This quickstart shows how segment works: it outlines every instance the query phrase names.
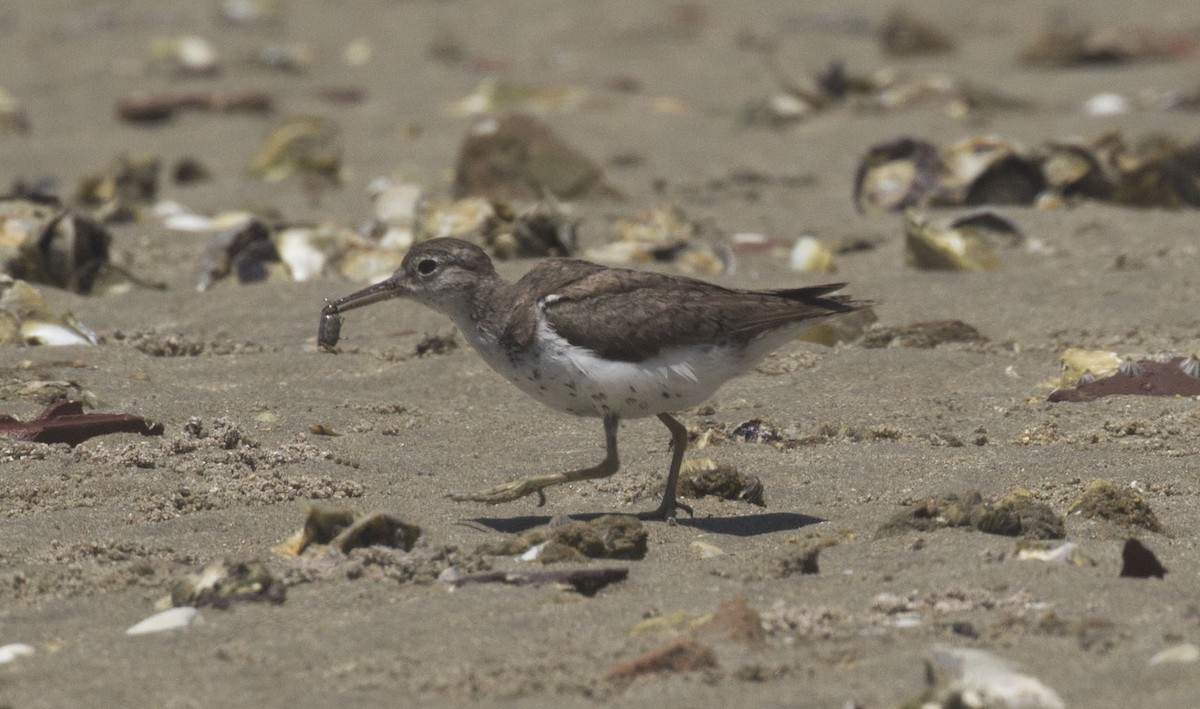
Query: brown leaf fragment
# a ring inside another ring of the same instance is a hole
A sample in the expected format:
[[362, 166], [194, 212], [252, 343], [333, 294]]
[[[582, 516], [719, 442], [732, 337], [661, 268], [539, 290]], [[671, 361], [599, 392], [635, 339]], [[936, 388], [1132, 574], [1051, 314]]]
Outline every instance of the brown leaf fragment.
[[83, 403], [78, 401], [61, 401], [49, 406], [34, 418], [23, 423], [9, 414], [0, 414], [0, 434], [13, 439], [45, 443], [66, 443], [72, 447], [92, 437], [115, 433], [137, 433], [148, 436], [164, 434], [163, 424], [149, 422], [144, 417], [128, 414], [83, 413]]
[[606, 673], [607, 679], [631, 679], [642, 675], [666, 672], [688, 672], [716, 666], [716, 658], [711, 648], [690, 638], [684, 638], [667, 644], [634, 658], [616, 663]]

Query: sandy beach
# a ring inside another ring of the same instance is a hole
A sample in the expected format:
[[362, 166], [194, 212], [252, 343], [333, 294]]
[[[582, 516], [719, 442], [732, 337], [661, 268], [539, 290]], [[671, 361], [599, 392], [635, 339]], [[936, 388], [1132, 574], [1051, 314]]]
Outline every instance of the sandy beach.
[[[1195, 396], [1114, 396], [1076, 403], [1047, 402], [1068, 347], [1138, 356], [1200, 352], [1198, 211], [1083, 199], [1054, 208], [998, 206], [1026, 236], [1022, 246], [998, 248], [999, 271], [928, 271], [906, 266], [904, 213], [855, 209], [854, 172], [870, 146], [907, 135], [939, 146], [990, 134], [1031, 148], [1118, 130], [1131, 143], [1159, 134], [1187, 144], [1200, 139], [1195, 108], [1165, 108], [1146, 97], [1198, 90], [1200, 14], [1185, 0], [1089, 3], [1072, 21], [1162, 42], [1164, 55], [1064, 68], [1023, 63], [1022, 53], [1066, 5], [1022, 0], [909, 2], [905, 8], [955, 40], [952, 51], [908, 57], [885, 54], [878, 36], [891, 8], [868, 2], [655, 3], [450, 0], [278, 4], [278, 15], [233, 23], [217, 2], [39, 0], [0, 7], [0, 88], [21, 104], [28, 130], [0, 133], [0, 186], [42, 180], [73, 208], [80, 180], [129, 152], [202, 161], [212, 178], [192, 185], [162, 177], [154, 202], [174, 201], [199, 216], [246, 208], [296, 226], [330, 222], [354, 230], [372, 218], [369, 185], [379, 176], [419, 186], [430, 200], [451, 201], [459, 147], [476, 119], [456, 108], [486, 80], [575, 91], [581, 98], [530, 111], [602, 171], [612, 194], [566, 201], [584, 249], [612, 243], [617, 220], [670, 203], [701, 227], [696, 243], [734, 248], [735, 269], [701, 277], [737, 288], [779, 288], [847, 281], [846, 293], [875, 302], [876, 329], [957, 319], [981, 337], [929, 347], [793, 342], [680, 418], [697, 436], [688, 459], [709, 459], [761, 480], [766, 506], [702, 496], [674, 523], [647, 522], [644, 556], [545, 564], [487, 551], [553, 519], [649, 510], [667, 469], [669, 434], [655, 418], [622, 422], [619, 474], [493, 507], [447, 499], [523, 477], [595, 464], [604, 453], [601, 423], [544, 408], [487, 367], [443, 317], [413, 302], [388, 302], [346, 314], [339, 355], [317, 351], [315, 337], [322, 304], [365, 285], [337, 274], [196, 287], [213, 233], [170, 231], [148, 203], [140, 220], [110, 224], [112, 262], [158, 287], [87, 295], [34, 283], [54, 313], [68, 312], [98, 335], [100, 345], [0, 346], [0, 411], [27, 421], [63, 391], [95, 412], [133, 414], [164, 425], [163, 435], [105, 434], [72, 446], [0, 439], [0, 646], [21, 643], [32, 651], [0, 665], [0, 707], [421, 706], [632, 706], [895, 707], [954, 694], [954, 671], [940, 669], [931, 688], [926, 663], [955, 647], [986, 651], [1040, 682], [1069, 707], [1200, 706], [1200, 673], [1186, 646], [1199, 644], [1200, 407]], [[747, 124], [751, 108], [781, 90], [761, 47], [790, 78], [806, 83], [836, 60], [857, 77], [889, 67], [904, 74], [951, 77], [1020, 100], [1020, 107], [955, 112], [940, 98], [889, 108], [837, 103], [775, 127]], [[191, 571], [222, 560], [258, 563], [286, 587], [286, 600], [203, 605], [190, 628], [126, 636]], [[879, 529], [926, 500], [975, 494], [1045, 505], [1063, 524], [1065, 539], [1034, 541], [962, 527]], [[293, 116], [321, 116], [337, 125], [342, 185], [316, 190], [301, 177], [267, 182], [246, 170], [274, 126]], [[385, 513], [422, 530], [414, 548], [281, 555], [271, 550], [303, 527], [312, 505]], [[120, 97], [206, 91], [266, 93], [271, 113], [191, 110], [143, 124], [116, 115]], [[446, 582], [470, 573], [625, 568], [628, 576], [589, 595], [551, 585]], [[182, 76], [153, 57], [154, 38], [204, 36], [222, 58], [215, 76]], [[1158, 532], [1123, 518], [1089, 517], [1075, 505], [1094, 480], [1106, 480], [1153, 510]], [[791, 245], [807, 234], [836, 249], [835, 274], [791, 270]], [[1138, 538], [1168, 570], [1164, 578], [1120, 578], [1126, 539]], [[282, 71], [249, 60], [266, 45], [303, 42], [311, 53], [302, 68]], [[1078, 545], [1068, 561], [1017, 560], [1022, 547]], [[1128, 98], [1119, 112], [1089, 116], [1084, 104], [1101, 92]], [[780, 435], [766, 442], [742, 441], [730, 432], [755, 419]], [[663, 669], [621, 664], [666, 651], [684, 659]], [[418, 356], [418, 344], [434, 334], [457, 345]], [[935, 223], [968, 211], [964, 205], [926, 208]], [[502, 275], [517, 279], [534, 261], [498, 261]], [[762, 234], [764, 245], [749, 249], [734, 234]], [[676, 262], [639, 265], [681, 274]]]

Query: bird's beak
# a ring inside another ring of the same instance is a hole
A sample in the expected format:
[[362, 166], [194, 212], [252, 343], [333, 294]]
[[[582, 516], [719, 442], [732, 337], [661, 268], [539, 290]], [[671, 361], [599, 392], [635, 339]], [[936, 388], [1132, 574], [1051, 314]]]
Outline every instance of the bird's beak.
[[404, 296], [407, 290], [401, 286], [395, 275], [385, 280], [353, 293], [327, 302], [321, 313], [333, 315], [386, 300]]
[[317, 338], [318, 345], [323, 351], [334, 352], [339, 339], [342, 319], [340, 314], [345, 311], [365, 306], [382, 301], [404, 296], [410, 290], [405, 287], [397, 274], [383, 281], [346, 296], [327, 302], [322, 311]]

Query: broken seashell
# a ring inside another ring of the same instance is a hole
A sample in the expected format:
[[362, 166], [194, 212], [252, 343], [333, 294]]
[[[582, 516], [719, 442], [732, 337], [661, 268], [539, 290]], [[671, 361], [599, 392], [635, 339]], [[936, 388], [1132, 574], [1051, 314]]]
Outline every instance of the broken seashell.
[[302, 116], [287, 120], [272, 130], [260, 150], [249, 163], [250, 173], [270, 182], [276, 182], [297, 174], [323, 178], [335, 184], [343, 182], [342, 157], [342, 147], [337, 127], [331, 120], [310, 116]]
[[1077, 543], [1073, 542], [1064, 542], [1054, 547], [1049, 547], [1042, 545], [1035, 545], [1028, 541], [1024, 540], [1019, 543], [1016, 558], [1023, 561], [1032, 560], [1076, 566], [1095, 566], [1096, 562], [1082, 554]]
[[943, 227], [930, 226], [925, 215], [910, 209], [906, 214], [905, 233], [905, 256], [907, 265], [923, 270], [986, 271], [1000, 270], [1001, 263], [994, 247], [986, 233], [973, 228], [957, 228], [951, 223]]
[[946, 172], [941, 185], [947, 194], [940, 195], [940, 200], [951, 204], [1030, 204], [1046, 187], [1038, 159], [1026, 154], [1024, 150], [996, 136], [980, 136], [959, 141], [950, 146], [940, 154]]
[[853, 198], [856, 209], [861, 213], [875, 211], [898, 211], [925, 203], [939, 190], [940, 174], [943, 168], [937, 149], [930, 143], [905, 137], [872, 146], [860, 161], [855, 173]]
[[1019, 707], [1026, 709], [1065, 709], [1065, 704], [1056, 692], [1034, 677], [1017, 671], [1011, 663], [983, 650], [971, 648], [959, 648], [940, 646], [933, 652], [933, 668], [949, 675], [946, 690], [950, 696], [940, 705], [944, 706]]
[[272, 574], [261, 561], [237, 562], [222, 560], [208, 563], [197, 571], [187, 575], [173, 584], [168, 602], [175, 607], [195, 607], [212, 606], [220, 608], [228, 607], [233, 601], [266, 601], [276, 604], [284, 602], [286, 598], [286, 585]]
[[95, 208], [104, 221], [127, 221], [137, 218], [139, 209], [143, 206], [154, 202], [157, 196], [161, 163], [157, 157], [147, 154], [125, 154], [100, 170], [82, 178], [76, 193], [76, 199], [83, 205]]
[[832, 273], [837, 271], [832, 250], [814, 237], [810, 236], [801, 236], [791, 250], [789, 263], [791, 270], [803, 272]]
[[549, 257], [565, 257], [573, 254], [576, 247], [579, 220], [570, 217], [552, 197], [548, 197], [531, 208], [519, 214], [509, 223], [503, 223], [512, 211], [505, 205], [494, 205], [501, 218], [492, 220], [484, 236], [485, 241], [498, 259]]
[[276, 553], [285, 556], [299, 556], [312, 546], [327, 546], [347, 553], [356, 548], [376, 545], [396, 548], [406, 551], [411, 550], [421, 532], [420, 527], [400, 520], [394, 516], [378, 512], [362, 514], [350, 509], [312, 506], [309, 511], [303, 528], [286, 541], [272, 549]]
[[0, 274], [0, 344], [57, 345], [93, 345], [98, 342], [95, 333], [77, 321], [68, 313], [58, 316], [52, 313], [39, 292], [25, 281]]
[[281, 261], [280, 256], [271, 238], [270, 229], [258, 219], [251, 219], [216, 235], [206, 249], [202, 260], [201, 273], [197, 286], [199, 292], [207, 291], [219, 280], [234, 272], [240, 283], [258, 282], [267, 279], [267, 263]]
[[1060, 361], [1062, 368], [1059, 384], [1059, 388], [1067, 388], [1075, 386], [1086, 372], [1096, 379], [1110, 376], [1118, 371], [1123, 361], [1117, 353], [1108, 351], [1085, 350], [1076, 348], [1069, 348], [1060, 355]]
[[126, 635], [141, 635], [161, 632], [189, 627], [202, 621], [199, 611], [195, 607], [183, 606], [169, 609], [148, 617], [137, 623], [126, 630]]
[[151, 44], [151, 52], [155, 59], [166, 63], [177, 73], [194, 76], [214, 76], [220, 72], [221, 64], [219, 56], [214, 46], [205, 38], [193, 35], [174, 38], [157, 38]]
[[0, 646], [0, 664], [7, 664], [21, 657], [31, 656], [35, 654], [35, 650], [32, 646], [21, 643], [13, 643]]

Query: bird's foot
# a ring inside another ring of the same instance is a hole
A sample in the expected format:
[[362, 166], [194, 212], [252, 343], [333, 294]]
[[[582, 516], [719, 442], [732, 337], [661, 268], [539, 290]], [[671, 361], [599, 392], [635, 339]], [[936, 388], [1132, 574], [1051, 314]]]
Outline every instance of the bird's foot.
[[635, 516], [640, 520], [655, 521], [666, 521], [675, 517], [677, 510], [681, 509], [687, 512], [690, 518], [695, 515], [692, 507], [676, 500], [665, 500], [657, 509], [639, 513]]
[[470, 494], [450, 494], [450, 499], [459, 502], [473, 501], [489, 504], [498, 504], [513, 501], [535, 493], [538, 497], [538, 507], [544, 506], [546, 499], [542, 489], [561, 481], [547, 477], [539, 478], [528, 478], [509, 482], [484, 491]]

